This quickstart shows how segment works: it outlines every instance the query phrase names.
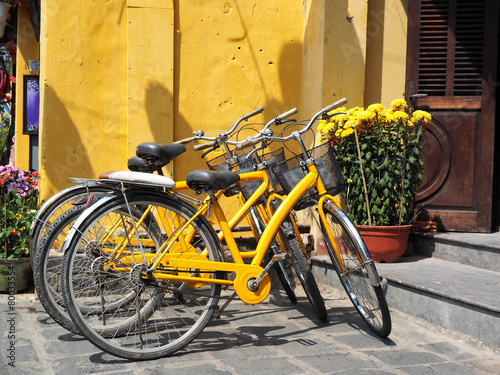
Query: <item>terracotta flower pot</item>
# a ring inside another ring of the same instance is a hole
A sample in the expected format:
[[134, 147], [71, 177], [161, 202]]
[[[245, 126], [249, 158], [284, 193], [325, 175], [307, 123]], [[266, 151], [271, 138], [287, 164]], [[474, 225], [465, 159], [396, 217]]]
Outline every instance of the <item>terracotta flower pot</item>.
[[404, 253], [407, 246], [411, 225], [393, 226], [370, 226], [358, 225], [357, 228], [361, 235], [372, 257], [375, 262], [397, 262]]

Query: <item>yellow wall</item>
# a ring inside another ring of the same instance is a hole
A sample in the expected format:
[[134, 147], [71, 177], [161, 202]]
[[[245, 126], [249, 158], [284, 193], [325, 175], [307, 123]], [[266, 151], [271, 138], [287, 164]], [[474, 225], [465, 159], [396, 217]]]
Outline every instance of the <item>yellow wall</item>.
[[28, 60], [39, 60], [39, 46], [36, 40], [30, 20], [26, 8], [20, 7], [18, 10], [18, 28], [16, 68], [15, 75], [17, 79], [16, 84], [16, 90], [15, 117], [16, 121], [15, 140], [15, 165], [24, 170], [29, 170], [29, 135], [23, 135], [23, 96], [24, 92], [23, 83], [23, 79], [24, 75], [35, 75], [40, 72], [34, 71], [29, 71]]
[[[252, 121], [268, 120], [288, 109], [301, 106], [301, 77], [303, 24], [301, 14], [301, 3], [296, 1], [276, 0], [255, 3], [238, 1], [198, 1], [176, 2], [175, 17], [175, 55], [174, 102], [175, 119], [174, 138], [179, 139], [192, 135], [192, 131], [200, 129], [206, 130], [225, 129], [242, 115], [260, 106], [266, 108], [263, 115], [255, 117]], [[205, 169], [199, 153], [188, 151], [176, 164], [175, 177], [182, 180], [189, 168], [179, 168], [180, 165]]]
[[92, 2], [92, 6], [85, 0], [70, 1], [42, 1], [41, 62], [41, 77], [42, 101], [40, 139], [40, 164], [42, 197], [47, 197], [67, 186], [66, 178], [77, 176], [95, 178], [101, 172], [125, 167], [127, 156], [127, 78], [127, 61], [126, 57], [127, 43], [127, 14], [123, 1], [111, 1], [99, 0]]
[[407, 18], [408, 0], [386, 0], [384, 1], [369, 1], [368, 12], [367, 58], [366, 73], [365, 105], [378, 102], [388, 106], [393, 99], [402, 98], [405, 90], [406, 58], [407, 32]]
[[[136, 144], [145, 141], [168, 142], [190, 136], [193, 131], [224, 129], [243, 114], [262, 105], [266, 111], [254, 119], [259, 123], [293, 107], [299, 107], [299, 118], [307, 118], [321, 107], [345, 96], [351, 105], [364, 105], [376, 101], [389, 101], [403, 92], [406, 43], [406, 8], [399, 0], [373, 1], [368, 2], [312, 0], [301, 1], [271, 0], [264, 2], [216, 1], [128, 0], [95, 0], [89, 8], [87, 0], [65, 1], [42, 1], [42, 24], [40, 49], [42, 98], [41, 103], [40, 153], [41, 191], [44, 199], [67, 186], [66, 178], [76, 176], [94, 178], [104, 171], [126, 168], [126, 159], [134, 155]], [[207, 166], [188, 145], [188, 151], [176, 160], [174, 174], [175, 179], [183, 179], [189, 170]], [[19, 46], [21, 59], [31, 49], [37, 53], [39, 47], [32, 40]], [[28, 146], [20, 139], [18, 151]]]
[[127, 60], [127, 107], [128, 111], [127, 126], [127, 155], [134, 156], [137, 144], [154, 140], [167, 143], [173, 141], [173, 28], [174, 16], [172, 0], [128, 0], [127, 5], [127, 43], [126, 56], [122, 55], [119, 57]]

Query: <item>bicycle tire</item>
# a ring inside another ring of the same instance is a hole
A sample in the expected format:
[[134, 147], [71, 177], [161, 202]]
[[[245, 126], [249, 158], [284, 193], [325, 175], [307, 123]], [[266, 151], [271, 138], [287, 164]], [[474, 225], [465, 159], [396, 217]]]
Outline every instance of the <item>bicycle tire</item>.
[[[79, 224], [78, 228], [70, 238], [64, 259], [62, 283], [64, 300], [69, 314], [75, 324], [88, 340], [102, 350], [119, 357], [134, 360], [148, 360], [160, 358], [171, 354], [183, 348], [198, 336], [211, 319], [215, 311], [222, 286], [213, 284], [195, 290], [189, 286], [179, 293], [176, 283], [151, 279], [144, 280], [144, 273], [140, 262], [137, 274], [130, 266], [130, 271], [120, 274], [126, 277], [130, 274], [131, 284], [128, 289], [136, 292], [136, 299], [121, 311], [111, 314], [107, 310], [102, 314], [84, 315], [78, 307], [80, 299], [100, 297], [94, 292], [85, 289], [72, 279], [74, 269], [78, 267], [78, 258], [83, 256], [81, 245], [87, 242], [105, 221], [106, 217], [124, 206], [123, 198], [118, 198], [93, 209]], [[147, 192], [127, 192], [127, 199], [130, 206], [150, 205], [161, 210], [155, 211], [154, 217], [171, 211], [184, 220], [190, 219], [196, 211], [193, 207], [164, 193]], [[206, 248], [209, 260], [218, 261], [222, 260], [222, 247], [213, 229], [204, 217], [200, 216], [193, 221], [191, 228], [196, 231], [195, 242], [188, 245], [199, 250]], [[119, 326], [120, 319], [135, 319], [134, 324], [126, 323], [127, 330], [120, 329], [119, 334], [113, 335], [108, 332], [105, 336], [100, 333], [100, 327], [107, 321]], [[94, 282], [100, 282], [100, 278], [115, 276], [120, 277], [119, 273], [112, 276], [103, 266]], [[144, 319], [144, 308], [149, 305], [153, 310], [152, 314]], [[107, 297], [113, 299], [112, 293], [120, 293], [113, 289]], [[170, 228], [161, 228], [166, 233], [170, 233]], [[127, 270], [122, 258], [121, 267]], [[195, 292], [207, 292], [202, 296]], [[92, 294], [87, 297], [83, 292]], [[135, 345], [141, 341], [141, 346]]]
[[[320, 320], [325, 321], [328, 319], [328, 315], [325, 304], [316, 281], [314, 277], [306, 255], [299, 243], [295, 235], [286, 236], [285, 231], [281, 230], [286, 248], [290, 256], [291, 262], [296, 274], [313, 309], [316, 315]], [[286, 219], [284, 223], [290, 220], [291, 219]], [[290, 222], [289, 225], [293, 225]]]
[[72, 207], [72, 202], [78, 199], [87, 198], [91, 194], [98, 194], [112, 191], [112, 188], [102, 185], [92, 185], [82, 186], [78, 185], [67, 188], [56, 194], [57, 197], [52, 201], [51, 200], [47, 201], [47, 205], [43, 205], [33, 221], [31, 230], [30, 257], [33, 261], [36, 256], [37, 250], [44, 233], [50, 224], [56, 220], [60, 215]]
[[[292, 286], [293, 282], [291, 281], [291, 277], [288, 275], [289, 271], [286, 265], [286, 260], [276, 262], [273, 266], [273, 269], [280, 283], [288, 298], [292, 304], [297, 304], [297, 299], [296, 295]], [[270, 252], [271, 257], [274, 252]]]
[[[38, 251], [33, 264], [33, 273], [34, 283], [41, 303], [45, 310], [53, 320], [64, 328], [76, 334], [81, 334], [77, 327], [73, 323], [66, 310], [61, 293], [61, 284], [60, 286], [62, 256], [61, 251], [64, 240], [68, 233], [69, 229], [75, 221], [87, 207], [80, 205], [71, 208], [59, 216], [47, 229], [44, 234], [40, 243]], [[119, 308], [125, 304], [133, 296], [129, 296], [122, 301], [118, 301], [114, 304], [110, 304], [106, 305], [106, 309], [110, 311]], [[144, 228], [150, 233], [151, 237], [156, 238], [158, 243], [160, 236], [158, 228], [152, 228]], [[83, 312], [95, 311], [95, 307], [79, 306]], [[135, 215], [140, 217], [140, 213], [135, 213]], [[105, 335], [104, 331], [100, 333]]]
[[63, 303], [60, 287], [61, 267], [63, 254], [59, 252], [62, 248], [62, 244], [57, 244], [58, 239], [67, 235], [69, 228], [80, 215], [86, 207], [83, 206], [76, 206], [71, 208], [59, 216], [46, 230], [41, 240], [32, 266], [33, 270], [33, 278], [35, 287], [40, 302], [45, 310], [54, 321], [67, 330], [80, 335], [80, 333], [67, 313]]
[[347, 272], [343, 272], [335, 254], [335, 250], [324, 228], [325, 223], [321, 222], [322, 229], [327, 249], [335, 269], [343, 286], [355, 308], [372, 331], [377, 335], [383, 338], [389, 336], [391, 329], [391, 318], [387, 302], [382, 288], [377, 270], [365, 245], [355, 226], [343, 211], [332, 202], [325, 200], [324, 209], [326, 220], [340, 254], [342, 265]]

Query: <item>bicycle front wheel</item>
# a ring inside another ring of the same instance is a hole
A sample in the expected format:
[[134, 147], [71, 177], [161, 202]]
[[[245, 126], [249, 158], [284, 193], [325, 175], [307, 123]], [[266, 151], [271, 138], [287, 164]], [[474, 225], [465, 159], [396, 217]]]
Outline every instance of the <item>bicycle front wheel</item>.
[[380, 337], [387, 337], [391, 331], [391, 321], [389, 309], [380, 282], [380, 278], [372, 259], [357, 229], [344, 212], [331, 201], [326, 201], [323, 208], [325, 215], [326, 223], [321, 220], [322, 230], [329, 255], [342, 284], [354, 306], [372, 331]]
[[[221, 277], [219, 273], [212, 274], [208, 271], [170, 269], [167, 261], [156, 269], [154, 274], [147, 272], [148, 265], [142, 262], [140, 246], [148, 246], [150, 230], [140, 230], [135, 234], [132, 218], [144, 228], [158, 227], [163, 235], [162, 244], [176, 233], [180, 235], [170, 249], [175, 252], [174, 256], [200, 258], [204, 257], [212, 261], [220, 261], [222, 252], [220, 242], [204, 217], [197, 218], [179, 234], [178, 229], [196, 213], [195, 209], [186, 203], [170, 197], [166, 194], [153, 192], [143, 193], [127, 193], [128, 206], [122, 198], [94, 208], [80, 224], [74, 235], [70, 237], [62, 268], [62, 287], [65, 304], [70, 317], [84, 336], [97, 347], [116, 356], [133, 360], [149, 360], [169, 355], [189, 344], [201, 332], [212, 317], [217, 305], [221, 289], [220, 285], [175, 282], [154, 277], [155, 273], [176, 274], [183, 272]], [[143, 216], [129, 215], [126, 221], [121, 219], [129, 207], [134, 212], [144, 212]], [[155, 248], [151, 251], [148, 259], [154, 257]], [[150, 243], [156, 247], [156, 240]], [[107, 306], [116, 306], [112, 310]]]

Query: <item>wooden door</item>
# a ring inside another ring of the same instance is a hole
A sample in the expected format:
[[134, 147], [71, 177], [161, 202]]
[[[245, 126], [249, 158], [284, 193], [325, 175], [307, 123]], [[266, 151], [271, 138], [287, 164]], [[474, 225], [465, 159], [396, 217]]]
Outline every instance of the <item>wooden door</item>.
[[[421, 213], [418, 220], [432, 219], [438, 223], [438, 228], [443, 231], [491, 232], [492, 226], [493, 198], [493, 173], [495, 126], [495, 90], [499, 9], [498, 0], [409, 0], [408, 13], [408, 49], [406, 95], [409, 103], [413, 103], [416, 109], [428, 110], [433, 118], [424, 137], [424, 180], [417, 196], [416, 207]], [[414, 94], [426, 94], [426, 97], [411, 99]]]

